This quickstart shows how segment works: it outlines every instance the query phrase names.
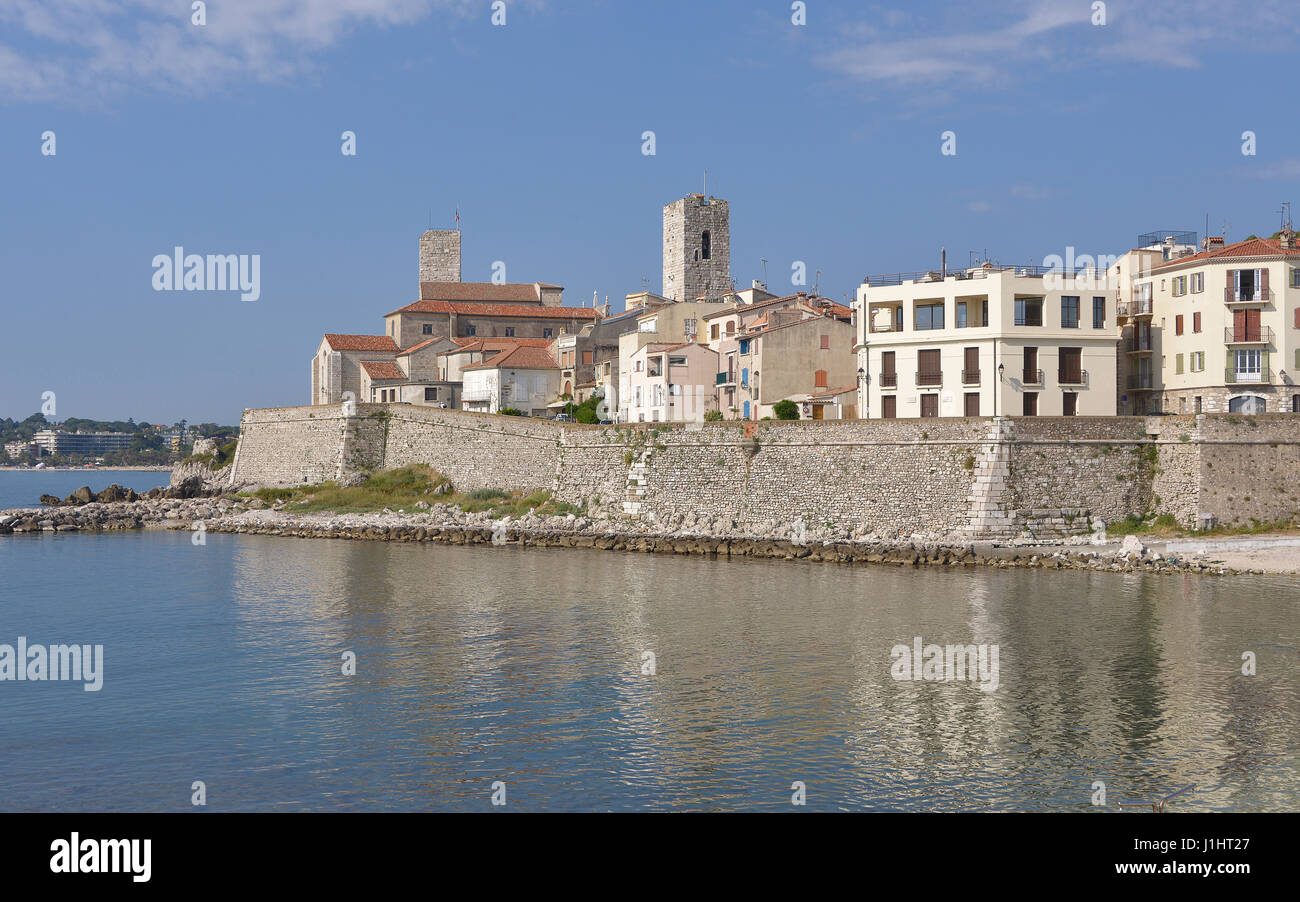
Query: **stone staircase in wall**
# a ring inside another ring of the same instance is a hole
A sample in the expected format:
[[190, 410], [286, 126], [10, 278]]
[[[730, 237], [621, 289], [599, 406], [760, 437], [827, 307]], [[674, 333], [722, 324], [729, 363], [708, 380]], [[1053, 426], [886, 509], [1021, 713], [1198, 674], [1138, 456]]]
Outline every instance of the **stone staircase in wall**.
[[651, 449], [646, 449], [637, 453], [635, 458], [629, 467], [626, 484], [625, 497], [622, 505], [623, 513], [630, 516], [641, 516], [648, 484], [646, 463], [651, 453]]
[[967, 499], [968, 507], [968, 520], [967, 531], [974, 536], [989, 537], [1003, 537], [1016, 534], [1015, 517], [1007, 508], [1009, 493], [1007, 488], [1010, 466], [1010, 443], [1014, 440], [1013, 423], [1007, 418], [994, 418], [975, 466], [971, 492]]

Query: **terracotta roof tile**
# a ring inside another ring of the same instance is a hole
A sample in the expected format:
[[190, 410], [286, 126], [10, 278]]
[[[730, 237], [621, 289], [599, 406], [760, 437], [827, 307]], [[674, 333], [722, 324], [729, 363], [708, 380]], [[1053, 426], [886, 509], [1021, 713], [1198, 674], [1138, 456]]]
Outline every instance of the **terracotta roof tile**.
[[413, 353], [435, 343], [445, 340], [445, 336], [436, 336], [431, 338], [427, 339], [400, 351], [398, 356], [405, 356]]
[[407, 376], [396, 363], [385, 361], [367, 361], [360, 364], [372, 380], [405, 380]]
[[420, 300], [438, 300], [456, 302], [494, 302], [540, 304], [540, 297], [537, 287], [532, 283], [448, 282], [429, 281], [420, 283]]
[[461, 371], [481, 369], [507, 367], [543, 369], [559, 369], [558, 364], [548, 351], [542, 348], [529, 347], [520, 345], [511, 350], [505, 351], [491, 358], [485, 362], [465, 367]]
[[398, 347], [392, 338], [387, 336], [341, 334], [327, 333], [323, 337], [333, 351], [397, 351]]
[[1152, 271], [1192, 263], [1196, 263], [1213, 260], [1226, 260], [1240, 258], [1269, 257], [1300, 257], [1300, 249], [1287, 250], [1282, 248], [1279, 239], [1267, 238], [1254, 238], [1221, 247], [1207, 249], [1195, 254], [1163, 262], [1152, 267]]

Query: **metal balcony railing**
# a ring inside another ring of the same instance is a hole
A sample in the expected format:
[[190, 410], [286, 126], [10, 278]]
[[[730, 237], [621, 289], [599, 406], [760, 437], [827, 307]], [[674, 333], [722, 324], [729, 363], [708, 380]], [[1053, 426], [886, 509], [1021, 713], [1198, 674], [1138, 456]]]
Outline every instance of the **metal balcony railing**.
[[961, 375], [962, 383], [966, 385], [976, 385], [980, 383], [981, 377], [981, 371], [978, 369], [969, 370], [963, 368]]
[[918, 371], [916, 378], [916, 384], [919, 386], [942, 386], [942, 372], [922, 372]]
[[879, 333], [902, 332], [903, 328], [902, 325], [892, 322], [879, 323], [871, 322], [870, 333]]
[[1225, 370], [1225, 384], [1272, 384], [1272, 371], [1265, 369], [1257, 371], [1252, 370], [1244, 371], [1239, 371], [1234, 368], [1230, 367]]
[[1042, 385], [1044, 382], [1044, 372], [1040, 369], [1025, 369], [1022, 374], [1022, 382], [1027, 385]]
[[1071, 371], [1067, 370], [1058, 370], [1058, 384], [1065, 386], [1084, 386], [1088, 384], [1088, 372], [1084, 370]]
[[1227, 286], [1225, 290], [1225, 303], [1263, 303], [1271, 300], [1271, 289], [1257, 288], [1252, 291], [1237, 291], [1234, 286]]
[[897, 372], [888, 372], [880, 374], [880, 383], [882, 387], [893, 388], [897, 386]]
[[1243, 327], [1230, 326], [1225, 328], [1225, 343], [1236, 344], [1272, 343], [1274, 337], [1271, 328], [1267, 326], [1252, 325]]
[[1130, 374], [1127, 378], [1127, 388], [1131, 390], [1150, 390], [1153, 386], [1152, 374]]

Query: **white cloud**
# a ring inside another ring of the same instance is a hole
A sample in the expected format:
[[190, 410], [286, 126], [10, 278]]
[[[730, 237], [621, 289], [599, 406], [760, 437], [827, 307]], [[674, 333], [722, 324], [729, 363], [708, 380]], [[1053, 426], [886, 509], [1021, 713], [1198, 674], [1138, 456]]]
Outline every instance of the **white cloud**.
[[[314, 56], [342, 42], [353, 30], [415, 24], [436, 11], [463, 19], [480, 14], [487, 21], [489, 4], [472, 0], [207, 0], [207, 25], [191, 25], [191, 0], [0, 0], [0, 101], [53, 101], [82, 102], [129, 91], [159, 91], [200, 95], [232, 83], [286, 80], [311, 68]], [[538, 0], [516, 0], [534, 6]]]
[[887, 31], [876, 24], [849, 24], [842, 29], [843, 45], [819, 57], [818, 64], [860, 80], [931, 91], [938, 86], [978, 87], [1018, 80], [1040, 68], [1081, 66], [1119, 61], [1174, 68], [1198, 68], [1209, 54], [1248, 47], [1253, 52], [1293, 52], [1300, 24], [1287, 4], [1267, 4], [1246, 0], [1146, 0], [1108, 3], [1106, 25], [1092, 25], [1091, 3], [1084, 0], [1004, 0], [987, 13], [969, 14], [970, 5], [951, 3], [930, 22], [907, 21], [905, 27]]
[[1246, 165], [1244, 172], [1251, 177], [1266, 180], [1293, 180], [1300, 179], [1300, 158], [1286, 158], [1273, 163], [1268, 163], [1257, 166]]

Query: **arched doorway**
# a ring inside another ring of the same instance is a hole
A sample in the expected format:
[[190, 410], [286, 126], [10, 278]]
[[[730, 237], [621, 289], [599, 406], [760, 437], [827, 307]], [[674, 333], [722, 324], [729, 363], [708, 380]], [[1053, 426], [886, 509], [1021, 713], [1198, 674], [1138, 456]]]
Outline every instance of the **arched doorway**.
[[1267, 407], [1266, 398], [1256, 395], [1243, 395], [1229, 399], [1229, 412], [1233, 413], [1250, 414], [1266, 413]]

